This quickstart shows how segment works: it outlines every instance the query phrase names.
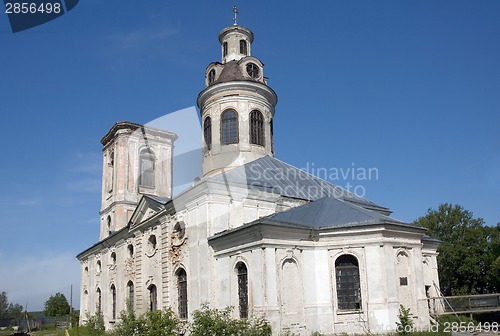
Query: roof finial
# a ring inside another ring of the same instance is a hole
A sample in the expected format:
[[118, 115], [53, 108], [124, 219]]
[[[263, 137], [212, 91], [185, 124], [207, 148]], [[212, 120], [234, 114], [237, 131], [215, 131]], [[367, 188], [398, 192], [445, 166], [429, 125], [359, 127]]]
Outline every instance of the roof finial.
[[232, 10], [234, 14], [233, 19], [233, 23], [234, 21], [233, 25], [237, 25], [237, 18], [238, 10], [236, 5], [234, 5]]

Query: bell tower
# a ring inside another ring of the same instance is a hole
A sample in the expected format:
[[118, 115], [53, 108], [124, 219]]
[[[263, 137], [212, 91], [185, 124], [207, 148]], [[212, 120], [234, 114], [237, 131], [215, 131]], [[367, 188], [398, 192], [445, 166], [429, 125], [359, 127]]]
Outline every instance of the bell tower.
[[274, 156], [273, 141], [273, 121], [277, 99], [277, 95], [267, 84], [267, 79], [264, 75], [264, 65], [259, 59], [251, 55], [251, 48], [254, 38], [252, 31], [237, 24], [237, 9], [233, 6], [234, 24], [221, 30], [219, 37], [222, 55], [221, 62], [213, 62], [207, 66], [205, 74], [205, 88], [199, 95], [197, 101], [202, 119], [202, 145], [203, 151], [202, 170], [203, 176], [214, 174], [224, 170], [233, 168], [267, 155]]
[[173, 177], [172, 169], [174, 142], [177, 138], [175, 133], [148, 127], [140, 124], [125, 121], [116, 123], [101, 140], [103, 148], [102, 198], [100, 216], [100, 240], [127, 226], [128, 222], [140, 199], [145, 194], [166, 198], [171, 198], [173, 185], [172, 181]]

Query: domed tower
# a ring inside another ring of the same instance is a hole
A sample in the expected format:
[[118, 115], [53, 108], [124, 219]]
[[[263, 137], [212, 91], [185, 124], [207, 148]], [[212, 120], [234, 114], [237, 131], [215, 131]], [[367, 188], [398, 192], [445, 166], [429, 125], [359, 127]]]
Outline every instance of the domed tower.
[[206, 70], [206, 88], [198, 95], [197, 104], [201, 112], [203, 133], [202, 137], [203, 151], [202, 172], [204, 176], [214, 174], [223, 170], [233, 168], [267, 155], [274, 156], [273, 143], [273, 119], [278, 96], [267, 84], [267, 80], [263, 72], [264, 65], [259, 59], [251, 55], [251, 47], [254, 37], [252, 31], [237, 24], [236, 15], [238, 10], [234, 7], [234, 25], [223, 29], [219, 34], [219, 40], [221, 44], [222, 63], [216, 62], [209, 64]]

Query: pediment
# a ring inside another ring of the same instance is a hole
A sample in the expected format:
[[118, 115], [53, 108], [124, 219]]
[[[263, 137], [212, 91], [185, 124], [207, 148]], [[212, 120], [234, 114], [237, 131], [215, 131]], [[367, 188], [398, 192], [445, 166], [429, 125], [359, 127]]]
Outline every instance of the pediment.
[[144, 195], [139, 202], [129, 222], [130, 227], [136, 226], [159, 213], [165, 208], [165, 204], [171, 200], [168, 198], [163, 198], [150, 195]]

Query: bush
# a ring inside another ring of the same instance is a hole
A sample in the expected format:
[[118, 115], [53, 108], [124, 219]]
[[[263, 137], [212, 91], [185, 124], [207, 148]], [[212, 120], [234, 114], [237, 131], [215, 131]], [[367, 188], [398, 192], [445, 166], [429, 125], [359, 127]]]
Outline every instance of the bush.
[[105, 331], [104, 318], [102, 313], [99, 309], [94, 316], [87, 316], [87, 322], [83, 327], [83, 328], [86, 332], [87, 330], [90, 335], [96, 336], [100, 336], [105, 335]]
[[232, 307], [228, 307], [222, 310], [214, 309], [210, 309], [208, 304], [203, 304], [200, 310], [193, 311], [193, 322], [190, 329], [190, 336], [231, 336], [235, 335], [242, 336], [272, 336], [272, 331], [270, 325], [265, 319], [235, 319], [231, 318]]
[[112, 336], [176, 336], [183, 330], [184, 324], [175, 315], [171, 309], [167, 309], [162, 311], [159, 310], [145, 313], [137, 318], [132, 310], [123, 311], [120, 315], [119, 321], [115, 326], [111, 333]]
[[396, 322], [398, 335], [404, 336], [408, 335], [412, 333], [413, 327], [413, 322], [410, 311], [410, 308], [406, 308], [401, 304], [400, 303], [399, 315], [398, 313], [399, 322]]

